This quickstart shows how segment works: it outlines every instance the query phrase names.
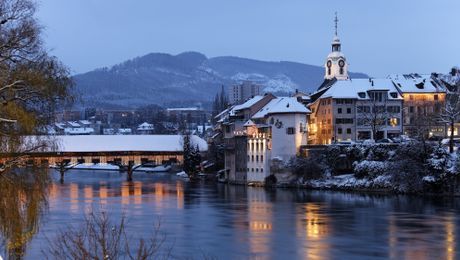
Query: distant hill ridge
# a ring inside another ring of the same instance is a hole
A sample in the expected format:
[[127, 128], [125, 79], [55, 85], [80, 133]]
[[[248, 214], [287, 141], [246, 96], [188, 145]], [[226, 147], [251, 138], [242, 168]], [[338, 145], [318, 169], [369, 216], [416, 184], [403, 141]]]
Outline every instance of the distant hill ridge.
[[[132, 108], [152, 103], [161, 105], [168, 104], [184, 105], [196, 102], [210, 102], [222, 84], [226, 86], [245, 80], [252, 80], [264, 86], [264, 90], [276, 93], [292, 93], [297, 89], [307, 92], [313, 91], [320, 85], [323, 80], [324, 71], [323, 67], [287, 61], [271, 62], [230, 56], [209, 58], [199, 52], [185, 52], [177, 55], [158, 53], [152, 53], [126, 61], [108, 68], [97, 69], [86, 73], [75, 75], [76, 89], [82, 99], [84, 106], [107, 107], [128, 107]], [[364, 73], [350, 73], [350, 77], [357, 78], [367, 77]]]

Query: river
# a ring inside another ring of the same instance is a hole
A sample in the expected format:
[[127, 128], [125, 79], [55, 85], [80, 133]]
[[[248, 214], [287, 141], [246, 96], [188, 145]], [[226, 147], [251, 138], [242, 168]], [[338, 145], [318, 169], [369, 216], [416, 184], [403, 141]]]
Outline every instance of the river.
[[458, 237], [460, 233], [459, 200], [450, 198], [423, 198], [419, 197], [370, 195], [323, 191], [293, 190], [268, 190], [256, 187], [233, 186], [213, 183], [188, 183], [174, 176], [142, 173], [135, 173], [133, 183], [125, 182], [125, 175], [117, 172], [74, 170], [68, 172], [64, 184], [59, 183], [57, 175], [53, 176], [54, 180], [49, 190], [48, 207], [41, 219], [39, 230], [27, 247], [26, 259], [43, 259], [42, 250], [58, 231], [82, 222], [84, 214], [96, 208], [109, 212], [115, 220], [125, 213], [127, 220], [127, 230], [133, 235], [147, 236], [151, 233], [154, 222], [159, 221], [167, 243], [173, 246], [172, 257], [201, 259], [203, 255], [216, 257], [220, 259], [380, 259], [392, 258], [421, 259], [455, 259], [460, 249]]

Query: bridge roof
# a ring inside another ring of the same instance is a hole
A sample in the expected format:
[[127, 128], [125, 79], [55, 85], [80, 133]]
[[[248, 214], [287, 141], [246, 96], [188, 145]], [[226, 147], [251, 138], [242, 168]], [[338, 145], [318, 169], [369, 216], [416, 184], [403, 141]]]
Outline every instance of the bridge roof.
[[[183, 151], [183, 140], [181, 135], [78, 135], [76, 136], [55, 136], [57, 145], [56, 152], [130, 152], [134, 151], [151, 152], [179, 152]], [[198, 144], [200, 151], [207, 151], [208, 147], [206, 141], [197, 136], [191, 136], [191, 143], [195, 146]]]

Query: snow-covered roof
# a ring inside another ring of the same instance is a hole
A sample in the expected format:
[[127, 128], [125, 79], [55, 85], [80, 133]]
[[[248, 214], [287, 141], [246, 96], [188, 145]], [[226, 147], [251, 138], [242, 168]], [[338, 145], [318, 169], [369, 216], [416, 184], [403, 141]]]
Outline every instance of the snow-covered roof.
[[402, 93], [429, 93], [446, 92], [443, 90], [441, 85], [431, 78], [431, 75], [407, 74], [401, 75], [395, 75], [389, 76], [398, 87]]
[[250, 119], [242, 126], [253, 126], [256, 124], [251, 120]]
[[197, 107], [186, 107], [182, 108], [167, 108], [167, 111], [196, 111], [201, 110]]
[[90, 121], [86, 120], [80, 120], [80, 122], [79, 120], [80, 124], [86, 125], [90, 125], [92, 123]]
[[252, 118], [262, 118], [270, 114], [291, 113], [305, 113], [305, 114], [311, 111], [303, 105], [304, 104], [299, 103], [296, 97], [279, 97], [272, 100], [256, 113]]
[[259, 101], [263, 99], [263, 96], [254, 96], [254, 97], [248, 100], [242, 104], [234, 106], [231, 112], [229, 113], [233, 114], [237, 111], [249, 108], [255, 104]]
[[234, 106], [232, 106], [224, 110], [215, 116], [214, 118], [220, 118], [231, 111], [232, 110]]
[[65, 127], [65, 123], [55, 123], [55, 125], [58, 129], [63, 130]]
[[[338, 80], [327, 89], [321, 96], [321, 98], [335, 98], [358, 99], [365, 99], [369, 98], [367, 94], [368, 91], [387, 91], [390, 93], [396, 93], [397, 97], [395, 98], [391, 97], [391, 95], [388, 96], [389, 99], [403, 99], [390, 79], [350, 79], [348, 80]], [[365, 93], [364, 97], [360, 97], [359, 93]]]
[[[183, 139], [181, 135], [82, 135], [78, 136], [56, 136], [57, 152], [129, 152], [134, 151], [157, 152], [170, 152], [183, 151]], [[199, 146], [200, 151], [206, 151], [208, 147], [206, 141], [196, 136], [191, 136], [191, 144]]]
[[118, 133], [132, 133], [132, 129], [128, 128], [119, 128], [118, 131]]
[[67, 123], [72, 127], [80, 127], [80, 124], [77, 122], [68, 121]]
[[64, 133], [70, 135], [81, 135], [90, 134], [94, 133], [94, 129], [89, 127], [80, 127], [76, 128], [66, 128], [64, 129]]
[[154, 128], [153, 124], [150, 124], [146, 122], [145, 122], [141, 124], [140, 124], [137, 129], [138, 130], [153, 130]]

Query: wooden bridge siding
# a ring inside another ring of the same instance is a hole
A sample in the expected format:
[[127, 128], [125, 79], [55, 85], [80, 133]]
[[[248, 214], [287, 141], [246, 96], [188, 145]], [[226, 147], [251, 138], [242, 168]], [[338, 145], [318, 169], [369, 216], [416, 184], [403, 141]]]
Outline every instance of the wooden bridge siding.
[[[161, 164], [163, 160], [164, 162], [172, 158], [176, 159], [179, 164], [183, 164], [183, 157], [182, 153], [178, 152], [154, 153], [148, 153], [144, 154], [137, 152], [133, 154], [128, 153], [124, 152], [117, 155], [115, 152], [111, 153], [107, 153], [102, 152], [98, 153], [82, 153], [60, 154], [52, 153], [54, 154], [30, 154], [27, 160], [32, 161], [36, 164], [40, 164], [44, 161], [46, 161], [50, 164], [55, 164], [64, 160], [68, 160], [72, 163], [77, 163], [80, 159], [84, 159], [86, 163], [92, 163], [93, 160], [98, 160], [102, 163], [106, 163], [110, 161], [119, 160], [125, 165], [129, 163], [129, 161], [134, 161], [135, 164], [141, 164], [142, 159], [144, 158], [157, 164]], [[7, 161], [9, 157], [0, 155], [0, 163]]]

